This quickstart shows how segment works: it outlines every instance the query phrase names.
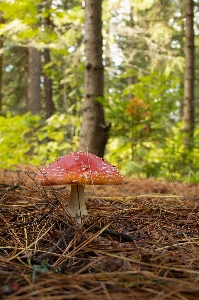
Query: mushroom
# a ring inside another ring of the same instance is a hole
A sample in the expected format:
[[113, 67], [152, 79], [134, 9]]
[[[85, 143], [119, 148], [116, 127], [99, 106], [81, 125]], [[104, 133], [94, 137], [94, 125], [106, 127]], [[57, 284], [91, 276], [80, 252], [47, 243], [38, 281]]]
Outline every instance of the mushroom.
[[84, 200], [84, 188], [86, 184], [91, 185], [118, 185], [123, 183], [123, 178], [117, 168], [96, 155], [85, 152], [71, 152], [66, 155], [59, 158], [45, 167], [40, 170], [37, 174], [35, 178], [35, 182], [42, 185], [54, 185], [71, 184], [71, 189], [67, 209], [71, 216], [75, 218], [80, 225], [82, 222], [82, 217], [88, 215], [86, 207]]

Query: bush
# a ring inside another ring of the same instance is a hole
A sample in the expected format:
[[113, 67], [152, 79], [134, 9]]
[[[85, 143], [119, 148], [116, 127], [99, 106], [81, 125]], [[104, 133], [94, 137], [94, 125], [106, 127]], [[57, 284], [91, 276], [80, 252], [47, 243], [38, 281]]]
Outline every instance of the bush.
[[6, 117], [0, 116], [0, 168], [10, 168], [19, 163], [39, 164], [45, 164], [55, 159], [59, 156], [68, 152], [76, 150], [78, 146], [78, 131], [80, 127], [79, 119], [68, 114], [54, 115], [46, 121], [44, 123], [39, 116], [34, 116], [29, 113], [19, 116], [15, 116], [7, 115]]

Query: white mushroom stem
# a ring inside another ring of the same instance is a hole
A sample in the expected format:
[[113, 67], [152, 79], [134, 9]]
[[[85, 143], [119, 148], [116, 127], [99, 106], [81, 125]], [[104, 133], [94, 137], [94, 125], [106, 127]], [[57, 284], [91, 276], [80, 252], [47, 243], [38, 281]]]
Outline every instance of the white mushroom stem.
[[82, 217], [88, 215], [86, 207], [84, 200], [84, 185], [71, 185], [71, 190], [68, 204], [67, 209], [71, 216], [75, 218], [77, 222], [77, 223], [81, 224], [82, 222]]

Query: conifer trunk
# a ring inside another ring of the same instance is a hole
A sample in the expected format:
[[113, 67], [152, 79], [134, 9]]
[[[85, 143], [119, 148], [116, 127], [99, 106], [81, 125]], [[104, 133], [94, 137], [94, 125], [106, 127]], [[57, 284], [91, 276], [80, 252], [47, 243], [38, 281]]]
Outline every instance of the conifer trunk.
[[27, 91], [27, 111], [29, 111], [34, 114], [39, 114], [41, 110], [41, 93], [40, 86], [41, 66], [41, 60], [40, 53], [36, 48], [30, 47], [28, 49], [28, 70]]
[[85, 100], [83, 110], [83, 119], [80, 142], [80, 150], [84, 151], [88, 151], [97, 155], [103, 157], [105, 149], [106, 144], [108, 139], [108, 134], [109, 126], [106, 126], [103, 107], [97, 100], [98, 98], [102, 98], [104, 93], [104, 79], [103, 77], [104, 69], [102, 61], [102, 22], [101, 15], [102, 13], [101, 0], [86, 0], [85, 5], [85, 75], [85, 79], [84, 83], [85, 91]]
[[194, 120], [194, 29], [193, 25], [194, 15], [194, 4], [193, 0], [186, 0], [185, 3], [186, 25], [185, 35], [186, 37], [185, 50], [185, 54], [186, 62], [185, 66], [184, 89], [184, 106], [183, 110], [184, 128], [184, 145], [186, 149], [191, 149], [193, 146], [193, 142]]
[[[44, 68], [44, 94], [46, 117], [46, 119], [50, 118], [53, 115], [54, 111], [53, 95], [53, 91], [52, 87], [53, 83], [50, 74], [49, 75], [47, 71], [46, 73]], [[52, 30], [52, 25], [50, 17], [50, 13], [52, 4], [52, 1], [50, 0], [51, 1], [41, 2], [43, 3], [41, 5], [45, 12], [46, 10], [46, 15], [43, 19], [44, 30], [48, 32], [50, 31], [48, 30]], [[45, 48], [43, 52], [44, 61], [44, 65], [46, 65], [50, 63], [51, 61], [50, 49], [49, 48]]]
[[[44, 74], [44, 87], [45, 97], [46, 115], [46, 119], [50, 118], [52, 115], [54, 111], [54, 105], [52, 97], [52, 81], [50, 77], [46, 74]], [[48, 48], [44, 49], [44, 63], [46, 64], [50, 63], [51, 59], [50, 58], [50, 52]]]

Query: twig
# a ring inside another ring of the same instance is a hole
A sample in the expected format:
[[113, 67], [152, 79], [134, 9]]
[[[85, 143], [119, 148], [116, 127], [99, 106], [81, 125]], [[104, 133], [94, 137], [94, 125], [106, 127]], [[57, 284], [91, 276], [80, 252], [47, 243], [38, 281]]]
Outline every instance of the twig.
[[10, 184], [4, 183], [0, 183], [0, 188], [4, 188], [5, 187], [7, 191], [12, 191], [17, 189], [21, 187], [19, 184], [12, 185]]
[[69, 226], [62, 235], [56, 244], [49, 249], [48, 249], [46, 253], [43, 253], [37, 256], [36, 255], [36, 259], [42, 260], [46, 259], [58, 250], [59, 250], [63, 243], [67, 241], [65, 240], [69, 241], [72, 240], [74, 236], [74, 232], [72, 232], [72, 230], [71, 226]]

